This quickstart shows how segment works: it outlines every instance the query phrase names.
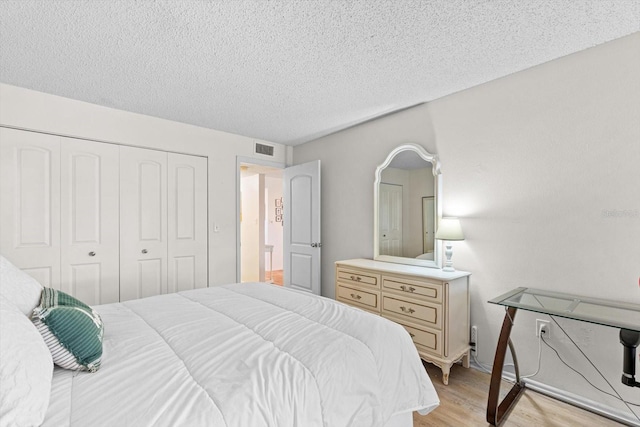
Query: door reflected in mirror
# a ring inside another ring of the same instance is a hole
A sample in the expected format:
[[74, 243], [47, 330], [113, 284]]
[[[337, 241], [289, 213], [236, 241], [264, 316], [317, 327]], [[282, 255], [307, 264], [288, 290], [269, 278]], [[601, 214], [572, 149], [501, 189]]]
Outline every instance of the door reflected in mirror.
[[440, 267], [440, 256], [434, 237], [438, 218], [440, 217], [438, 200], [440, 187], [438, 158], [426, 152], [422, 147], [412, 144], [405, 144], [395, 149], [377, 170], [374, 198], [376, 201], [374, 258], [377, 260], [433, 267]]
[[433, 256], [435, 244], [435, 240], [434, 238], [436, 229], [435, 226], [435, 200], [434, 196], [422, 197], [422, 220], [423, 254], [432, 256], [425, 259], [433, 259]]

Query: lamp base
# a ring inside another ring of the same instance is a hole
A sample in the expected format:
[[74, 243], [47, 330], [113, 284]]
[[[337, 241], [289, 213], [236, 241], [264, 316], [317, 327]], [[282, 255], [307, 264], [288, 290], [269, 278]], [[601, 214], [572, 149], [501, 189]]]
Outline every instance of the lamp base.
[[445, 241], [445, 261], [444, 266], [441, 271], [450, 272], [454, 272], [455, 270], [453, 267], [452, 256], [453, 252], [452, 249], [452, 245], [449, 241]]

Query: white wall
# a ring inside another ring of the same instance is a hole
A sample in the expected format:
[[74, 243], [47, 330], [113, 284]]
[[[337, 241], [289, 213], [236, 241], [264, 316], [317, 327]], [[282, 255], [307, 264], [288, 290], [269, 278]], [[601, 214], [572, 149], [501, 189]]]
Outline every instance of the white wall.
[[[630, 36], [346, 130], [294, 148], [294, 164], [322, 159], [323, 295], [334, 297], [334, 262], [341, 259], [373, 256], [373, 173], [391, 149], [405, 142], [415, 142], [441, 157], [445, 215], [459, 216], [467, 239], [454, 245], [454, 265], [473, 273], [471, 319], [479, 329], [479, 360], [490, 365], [505, 310], [485, 302], [515, 287], [532, 287], [640, 303], [640, 32]], [[620, 385], [622, 351], [615, 329], [577, 322], [560, 321], [626, 398], [638, 402], [638, 391]], [[536, 380], [616, 408], [624, 408], [620, 403], [599, 393], [557, 361], [556, 356], [544, 347], [542, 369]], [[520, 311], [513, 334], [523, 373], [534, 372], [538, 348], [534, 333], [535, 317], [545, 317]], [[567, 359], [597, 385], [607, 387], [579, 357], [557, 327], [552, 326], [552, 342]]]
[[[209, 262], [209, 280], [212, 285], [236, 282], [236, 156], [251, 157], [284, 163], [286, 158], [285, 147], [279, 144], [267, 143], [275, 147], [273, 157], [254, 154], [254, 139], [247, 137], [99, 106], [4, 84], [0, 84], [0, 125], [120, 144], [178, 152], [188, 154], [208, 156], [208, 174]], [[214, 226], [219, 228], [219, 232], [214, 232]]]

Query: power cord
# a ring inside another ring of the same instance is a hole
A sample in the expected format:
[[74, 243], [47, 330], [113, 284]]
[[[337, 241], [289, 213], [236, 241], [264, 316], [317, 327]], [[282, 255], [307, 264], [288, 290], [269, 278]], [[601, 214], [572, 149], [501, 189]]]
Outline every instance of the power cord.
[[474, 361], [481, 369], [487, 373], [491, 374], [492, 373], [491, 369], [487, 368], [487, 367], [477, 360], [477, 357], [474, 353], [473, 357]]
[[[540, 369], [541, 363], [541, 339], [543, 331], [539, 334], [538, 349], [538, 365], [537, 369], [533, 374], [529, 374], [524, 376], [520, 376], [520, 379], [529, 378], [534, 376], [538, 374]], [[474, 362], [485, 372], [491, 374], [493, 371], [478, 361], [477, 356], [474, 350], [473, 358]], [[507, 363], [502, 366], [505, 367], [515, 367], [514, 363]], [[476, 344], [477, 343], [471, 342], [470, 345], [475, 348]]]
[[537, 368], [535, 372], [531, 374], [520, 376], [520, 379], [530, 378], [535, 376], [539, 373], [541, 365], [541, 348], [542, 350], [541, 344], [544, 331], [540, 331], [538, 335], [539, 340], [538, 341], [538, 359]]
[[[538, 356], [537, 369], [534, 373], [518, 377], [521, 379], [530, 378], [538, 374], [540, 370], [541, 364], [541, 335], [539, 335], [538, 350]], [[477, 357], [474, 353], [473, 358], [474, 362], [485, 372], [491, 374], [492, 370], [485, 366], [485, 365], [478, 361]], [[514, 367], [514, 363], [507, 363], [502, 366], [507, 367]], [[510, 382], [514, 382], [507, 379], [503, 380]]]
[[[595, 389], [607, 395], [615, 398], [623, 402], [635, 417], [640, 420], [640, 418], [628, 405], [640, 407], [640, 404], [632, 402], [625, 401], [620, 395], [616, 394], [610, 393], [596, 386], [581, 373], [564, 361], [557, 350], [544, 339], [545, 331], [540, 331], [538, 342], [538, 359], [537, 368], [535, 372], [531, 374], [520, 376], [520, 379], [530, 378], [535, 376], [539, 373], [541, 365], [541, 344], [543, 343], [553, 351], [561, 362], [570, 369], [579, 375], [590, 385]], [[475, 363], [485, 372], [490, 374], [493, 372], [478, 360], [475, 353], [473, 357]], [[575, 343], [553, 317], [554, 316], [550, 316], [554, 322], [571, 341], [577, 347]], [[514, 366], [512, 363], [504, 364], [504, 367], [510, 366]], [[585, 358], [589, 360], [583, 352], [578, 348]], [[600, 371], [594, 367], [599, 374], [604, 377]], [[607, 384], [611, 385], [607, 380]]]
[[553, 351], [561, 362], [570, 369], [579, 375], [590, 385], [595, 389], [605, 394], [615, 398], [621, 401], [630, 405], [640, 407], [640, 404], [626, 401], [619, 396], [608, 392], [602, 389], [595, 385], [590, 381], [580, 372], [571, 366], [566, 362], [562, 358], [557, 350], [552, 346], [544, 339], [542, 339], [542, 342]]
[[[640, 421], [640, 416], [633, 411], [629, 405], [640, 406], [640, 405], [628, 402], [621, 397], [617, 391], [602, 373], [587, 356], [577, 344], [558, 322], [553, 315], [548, 315], [555, 324], [571, 342], [574, 346], [583, 356], [609, 386], [614, 391], [615, 395], [602, 390], [594, 385], [589, 381], [582, 374], [578, 372], [561, 359], [559, 353], [544, 340], [542, 341], [553, 350], [561, 361], [567, 366], [579, 374], [591, 385], [596, 389], [623, 402], [629, 411]], [[534, 298], [537, 300], [541, 307], [545, 306], [534, 294]]]

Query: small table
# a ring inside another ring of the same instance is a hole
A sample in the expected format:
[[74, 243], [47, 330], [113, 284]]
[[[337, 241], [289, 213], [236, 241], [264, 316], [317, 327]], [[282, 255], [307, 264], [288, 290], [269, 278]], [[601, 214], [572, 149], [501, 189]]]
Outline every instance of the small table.
[[[640, 341], [640, 305], [586, 297], [563, 293], [547, 291], [530, 288], [517, 288], [488, 302], [505, 306], [506, 312], [496, 350], [491, 378], [487, 409], [487, 422], [494, 426], [500, 425], [506, 418], [517, 402], [525, 386], [520, 380], [516, 355], [510, 336], [517, 309], [521, 309], [575, 320], [588, 322], [621, 329], [621, 342], [629, 352], [625, 353], [622, 383], [631, 386], [640, 386], [635, 380], [635, 349]], [[507, 347], [509, 347], [514, 363], [516, 383], [500, 403], [498, 401], [503, 368]], [[632, 366], [631, 374], [627, 374], [629, 366]]]

